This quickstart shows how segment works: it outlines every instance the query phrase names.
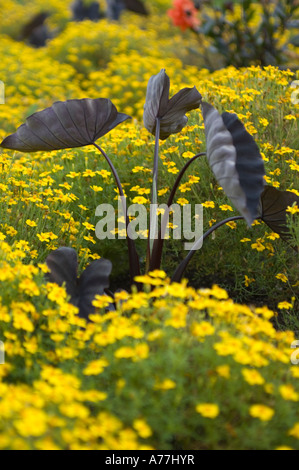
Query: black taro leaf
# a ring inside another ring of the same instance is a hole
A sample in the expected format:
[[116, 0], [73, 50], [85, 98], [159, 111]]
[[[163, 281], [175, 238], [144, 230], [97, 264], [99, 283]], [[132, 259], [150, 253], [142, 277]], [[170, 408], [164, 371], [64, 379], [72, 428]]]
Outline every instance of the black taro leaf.
[[109, 99], [100, 98], [96, 99], [87, 99], [61, 101], [54, 103], [52, 106], [34, 114], [27, 118], [26, 123], [20, 126], [15, 133], [5, 138], [0, 146], [4, 148], [18, 150], [24, 152], [33, 152], [43, 150], [49, 151], [70, 148], [80, 147], [92, 144], [115, 127], [124, 121], [130, 118], [128, 115], [120, 113]]
[[238, 119], [237, 115], [226, 112], [222, 114], [222, 118], [226, 127], [231, 134], [233, 139], [233, 143], [236, 149], [237, 153], [236, 167], [239, 177], [240, 184], [246, 195], [248, 209], [252, 214], [256, 214], [261, 193], [264, 187], [264, 177], [265, 173], [263, 160], [258, 147], [254, 139], [246, 130], [242, 122]]
[[145, 128], [155, 136], [156, 130], [157, 118], [160, 118], [160, 139], [164, 140], [172, 134], [178, 133], [184, 128], [188, 121], [186, 112], [198, 108], [200, 105], [202, 97], [196, 88], [185, 88], [181, 90], [169, 100], [170, 80], [163, 68], [159, 74], [151, 77], [148, 83], [143, 117]]
[[265, 174], [263, 161], [256, 143], [239, 120], [236, 115], [225, 113], [221, 116], [213, 106], [207, 103], [202, 103], [203, 115], [204, 119], [207, 147], [207, 157], [212, 170], [219, 184], [223, 187], [224, 191], [241, 214], [250, 226], [257, 216], [260, 196], [264, 188], [264, 174]]
[[21, 40], [28, 40], [29, 43], [37, 47], [44, 47], [48, 38], [49, 40], [52, 36], [45, 23], [46, 19], [51, 15], [47, 12], [42, 12], [37, 14], [27, 23], [25, 25], [22, 30], [18, 39]]
[[293, 205], [295, 201], [299, 205], [299, 197], [295, 194], [289, 191], [282, 191], [270, 186], [266, 186], [261, 196], [259, 212], [260, 217], [272, 230], [280, 235], [282, 239], [289, 240], [291, 235], [287, 223], [287, 207]]
[[100, 10], [100, 6], [98, 2], [97, 1], [87, 4], [82, 0], [76, 0], [71, 6], [72, 11], [73, 13], [73, 17], [75, 21], [83, 21], [84, 19], [88, 19], [94, 21], [96, 21], [103, 17], [103, 15]]
[[132, 11], [132, 12], [147, 16], [149, 14], [144, 4], [141, 0], [124, 0], [124, 4], [127, 10]]
[[67, 293], [71, 297], [70, 302], [74, 305], [79, 308], [79, 315], [84, 318], [88, 319], [89, 314], [93, 313], [95, 309], [92, 303], [96, 295], [104, 295], [104, 291], [109, 287], [109, 277], [112, 269], [112, 265], [110, 261], [102, 258], [91, 263], [80, 276], [81, 277], [77, 279], [78, 261], [76, 252], [71, 248], [64, 247], [54, 251], [47, 257], [46, 262], [51, 272], [47, 276], [48, 281], [55, 283], [61, 286], [65, 284]]

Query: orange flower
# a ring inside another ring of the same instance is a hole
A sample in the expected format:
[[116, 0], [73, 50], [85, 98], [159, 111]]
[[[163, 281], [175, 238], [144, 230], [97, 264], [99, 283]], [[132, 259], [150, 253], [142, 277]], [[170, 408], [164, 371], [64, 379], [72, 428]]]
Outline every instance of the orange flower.
[[189, 28], [196, 30], [200, 24], [200, 22], [196, 15], [197, 15], [197, 11], [194, 5], [191, 0], [174, 0], [172, 9], [168, 11], [168, 15], [172, 20], [174, 25], [180, 27], [184, 31]]

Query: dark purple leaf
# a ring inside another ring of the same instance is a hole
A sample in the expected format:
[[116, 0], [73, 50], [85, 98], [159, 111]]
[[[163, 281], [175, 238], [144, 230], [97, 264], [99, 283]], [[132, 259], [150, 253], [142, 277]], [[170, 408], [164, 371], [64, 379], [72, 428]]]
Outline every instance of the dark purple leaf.
[[74, 305], [79, 308], [79, 315], [84, 318], [88, 319], [89, 314], [93, 313], [95, 309], [92, 303], [96, 295], [104, 295], [105, 289], [109, 287], [109, 278], [112, 268], [112, 263], [108, 260], [102, 258], [91, 263], [82, 274], [78, 280], [77, 276], [78, 264], [77, 253], [71, 248], [63, 247], [54, 251], [47, 257], [46, 262], [51, 272], [47, 276], [48, 281], [58, 284], [60, 286], [65, 285], [67, 293], [70, 297], [70, 302]]
[[260, 197], [264, 187], [264, 166], [262, 158], [256, 143], [239, 120], [236, 115], [225, 113], [221, 116], [213, 106], [207, 103], [202, 104], [207, 146], [207, 158], [218, 182], [223, 187], [224, 191], [238, 210], [246, 220], [250, 226], [257, 216]]
[[282, 239], [289, 240], [291, 235], [287, 223], [287, 208], [295, 203], [299, 204], [299, 197], [291, 191], [282, 191], [270, 186], [266, 186], [261, 196], [259, 212], [260, 217], [272, 230], [280, 235]]
[[144, 125], [148, 131], [155, 135], [156, 130], [157, 118], [160, 118], [160, 137], [163, 141], [172, 134], [178, 133], [184, 128], [188, 121], [186, 112], [199, 107], [201, 102], [201, 96], [196, 87], [192, 88], [185, 88], [181, 90], [169, 100], [170, 80], [163, 68], [159, 74], [151, 77], [147, 87], [146, 102], [144, 108]]
[[31, 152], [43, 150], [49, 151], [70, 148], [80, 147], [92, 144], [119, 124], [130, 118], [127, 114], [118, 113], [111, 100], [102, 98], [94, 99], [86, 99], [77, 100], [70, 100], [62, 102], [56, 102], [52, 106], [34, 114], [27, 118], [26, 123], [20, 126], [15, 133], [5, 138], [1, 144], [1, 147], [26, 152]]

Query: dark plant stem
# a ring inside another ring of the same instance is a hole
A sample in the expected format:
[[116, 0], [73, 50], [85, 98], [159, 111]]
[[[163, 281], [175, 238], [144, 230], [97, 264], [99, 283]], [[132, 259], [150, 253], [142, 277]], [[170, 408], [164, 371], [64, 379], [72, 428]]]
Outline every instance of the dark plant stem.
[[[159, 231], [158, 237], [155, 241], [153, 247], [151, 262], [150, 266], [150, 270], [160, 269], [161, 265], [164, 240], [165, 232], [169, 214], [169, 211], [166, 211], [163, 215], [161, 223], [161, 227]], [[206, 153], [199, 153], [189, 160], [182, 169], [179, 174], [173, 187], [167, 203], [167, 206], [170, 208], [172, 204], [177, 190], [179, 186], [184, 175], [191, 164], [197, 159], [202, 156], [206, 155]]]
[[134, 277], [140, 275], [140, 268], [139, 259], [134, 241], [130, 236], [128, 228], [129, 226], [129, 219], [126, 206], [125, 199], [125, 195], [123, 190], [122, 185], [117, 172], [112, 162], [104, 150], [95, 143], [93, 145], [100, 151], [106, 160], [110, 167], [116, 182], [118, 188], [119, 194], [122, 199], [123, 209], [125, 216], [126, 223], [127, 239], [129, 255], [129, 264], [131, 277], [132, 282], [134, 282]]
[[229, 222], [244, 219], [242, 216], [236, 216], [221, 221], [210, 228], [193, 246], [193, 249], [189, 252], [187, 256], [181, 263], [176, 270], [172, 278], [172, 282], [180, 282], [185, 271], [189, 263], [197, 251], [196, 247], [200, 247], [207, 237], [220, 227], [224, 225]]
[[[156, 119], [155, 144], [154, 158], [153, 173], [152, 193], [151, 198], [151, 209], [158, 201], [157, 191], [158, 185], [158, 176], [159, 154], [159, 149], [160, 127], [160, 119], [158, 116]], [[152, 255], [154, 240], [153, 236], [156, 235], [151, 233], [153, 229], [155, 233], [156, 226], [157, 215], [154, 211], [150, 213], [150, 219], [148, 237], [147, 251], [146, 268], [146, 272], [148, 272], [150, 267]]]

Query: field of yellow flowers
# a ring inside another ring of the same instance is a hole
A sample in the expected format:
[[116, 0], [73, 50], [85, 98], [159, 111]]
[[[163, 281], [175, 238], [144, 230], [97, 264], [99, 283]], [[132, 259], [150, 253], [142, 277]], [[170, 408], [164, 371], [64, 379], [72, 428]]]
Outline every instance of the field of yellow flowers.
[[[169, 278], [185, 251], [171, 239], [163, 260], [163, 271], [157, 270], [143, 277], [144, 289], [140, 293], [126, 285], [128, 267], [126, 242], [119, 240], [98, 240], [95, 235], [95, 207], [104, 202], [117, 201], [118, 194], [108, 165], [92, 147], [31, 154], [0, 150], [0, 337], [5, 349], [5, 363], [0, 365], [0, 449], [140, 450], [145, 449], [299, 449], [299, 367], [296, 354], [299, 326], [298, 258], [295, 252], [264, 224], [256, 221], [250, 230], [243, 221], [232, 222], [218, 230], [194, 258], [186, 275], [190, 283], [171, 284]], [[0, 105], [0, 141], [22, 124], [27, 116], [61, 99], [109, 97], [119, 110], [134, 117], [101, 139], [102, 145], [117, 168], [130, 203], [150, 204], [151, 173], [154, 138], [143, 128], [142, 119], [147, 83], [150, 77], [165, 68], [171, 79], [171, 95], [184, 86], [196, 86], [204, 98], [222, 111], [235, 111], [259, 145], [265, 165], [267, 184], [283, 190], [298, 194], [299, 147], [298, 128], [299, 107], [291, 98], [294, 91], [290, 84], [299, 77], [293, 70], [254, 66], [238, 70], [230, 66], [212, 73], [198, 63], [191, 50], [198, 44], [188, 31], [183, 34], [171, 25], [166, 13], [172, 2], [165, 0], [152, 0], [151, 15], [145, 19], [126, 12], [119, 23], [107, 21], [72, 23], [68, 0], [48, 0], [49, 24], [56, 36], [43, 48], [36, 49], [18, 40], [19, 26], [43, 8], [41, 0], [26, 1], [6, 0], [0, 12], [0, 80], [5, 84], [5, 104]], [[115, 294], [117, 310], [108, 312], [109, 297], [99, 295], [95, 301], [96, 311], [89, 322], [79, 317], [77, 308], [69, 304], [65, 289], [45, 280], [47, 254], [61, 246], [72, 246], [78, 253], [80, 271], [93, 260], [104, 257], [114, 261], [111, 289], [127, 288]], [[176, 198], [178, 204], [203, 203], [205, 228], [229, 216], [237, 214], [209, 169], [207, 161], [203, 158], [190, 168]], [[205, 149], [204, 125], [200, 109], [189, 114], [189, 122], [182, 132], [161, 143], [159, 198], [164, 202], [177, 174], [188, 159]], [[294, 207], [288, 216], [295, 240], [299, 240], [297, 216], [298, 208]], [[137, 240], [141, 254], [145, 242]]]

